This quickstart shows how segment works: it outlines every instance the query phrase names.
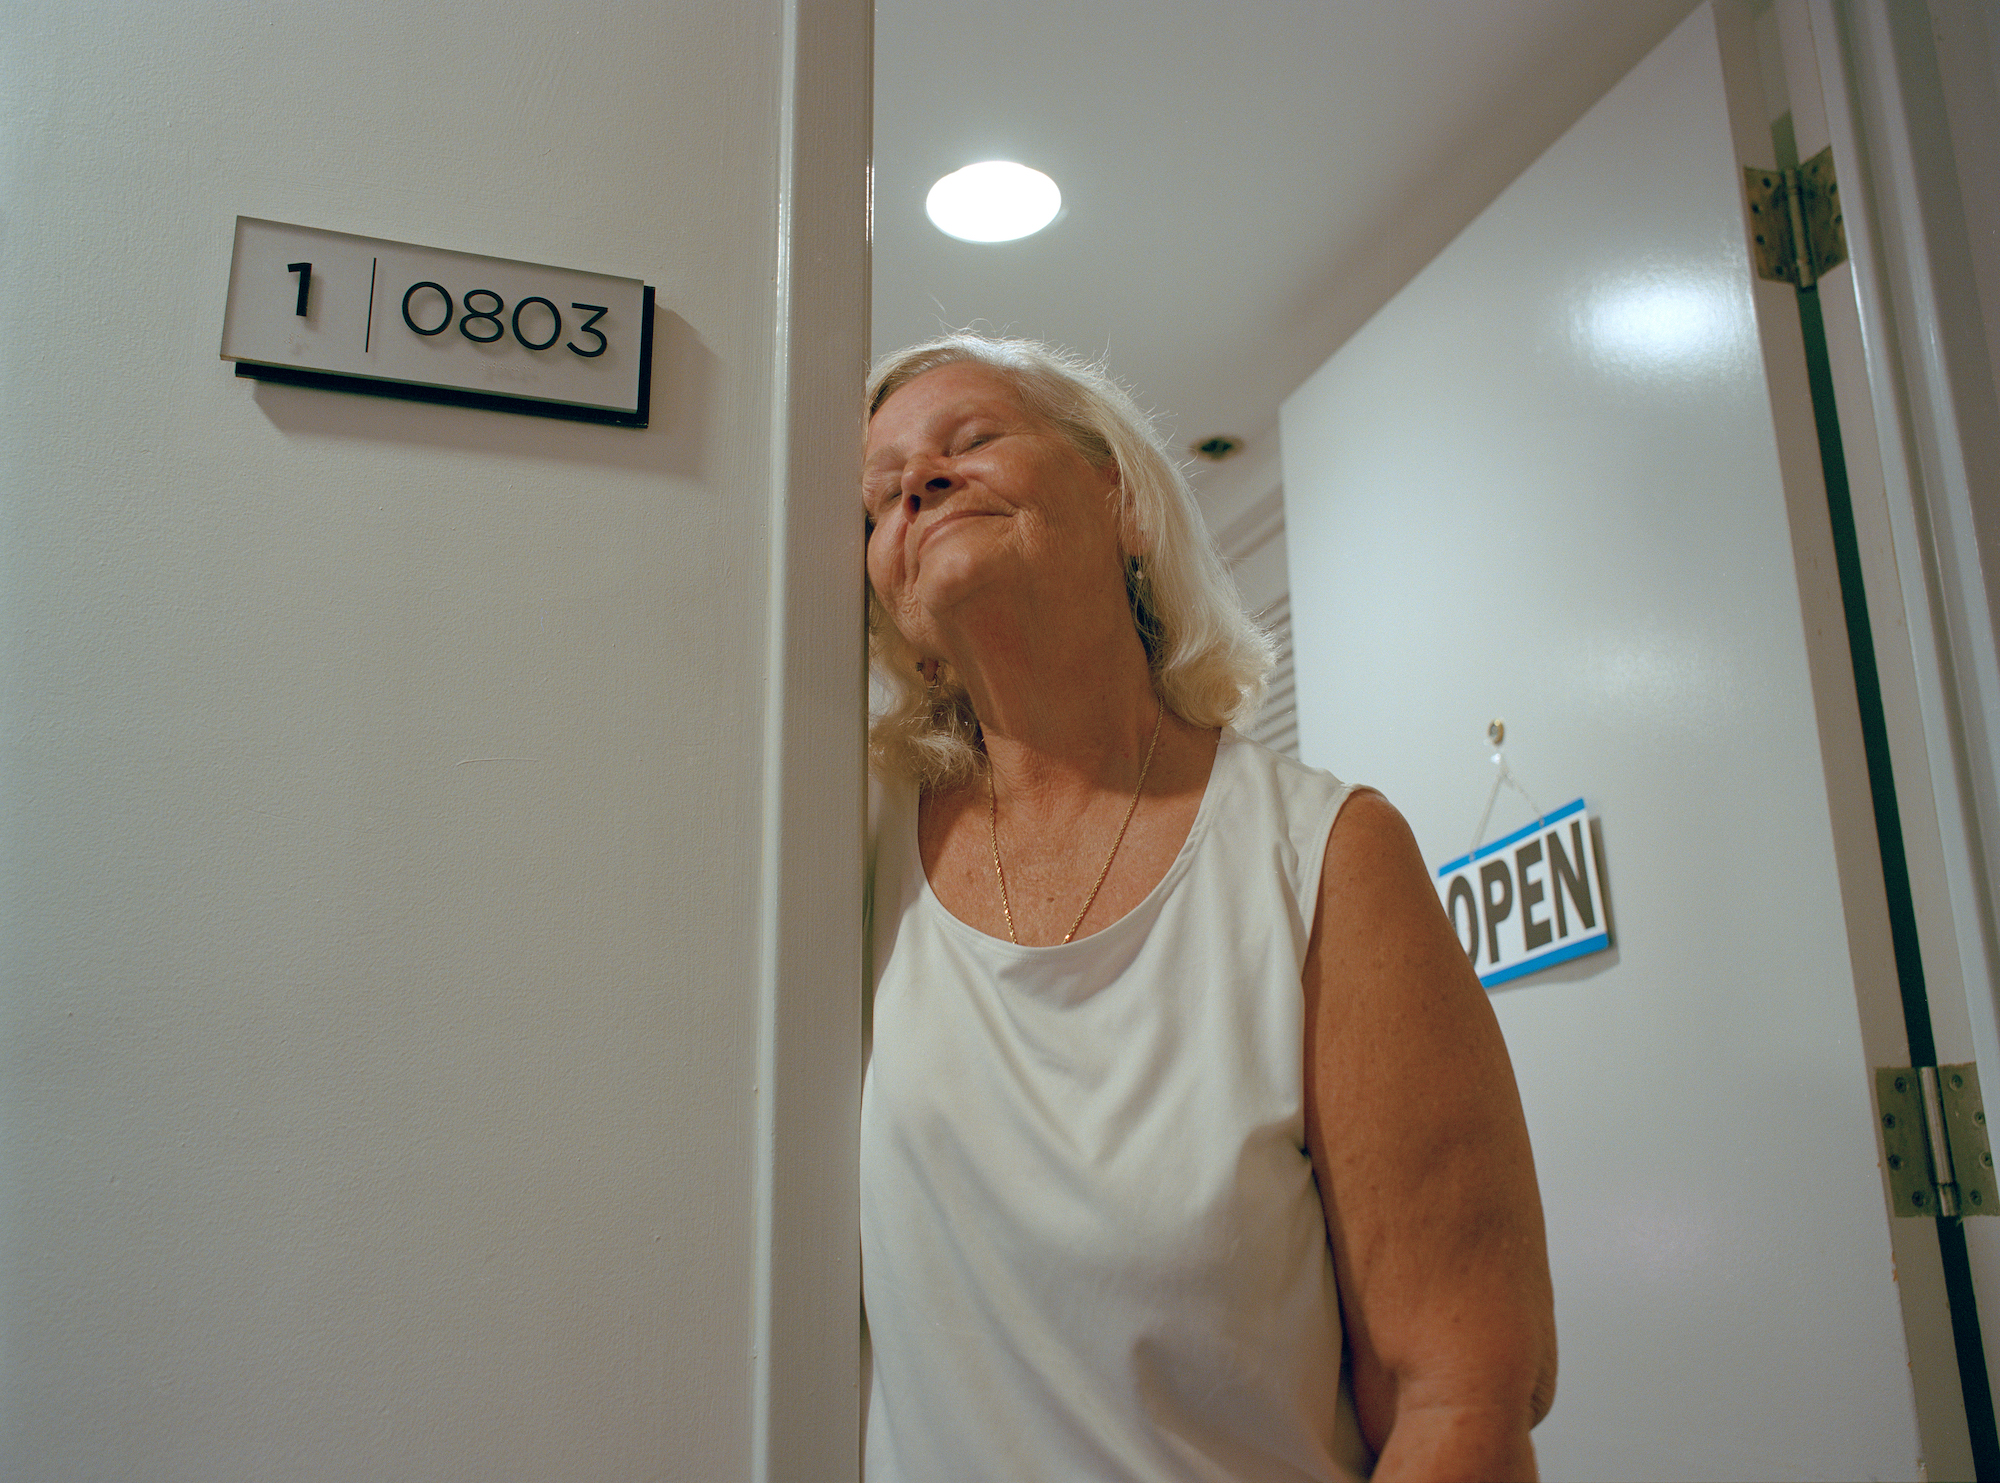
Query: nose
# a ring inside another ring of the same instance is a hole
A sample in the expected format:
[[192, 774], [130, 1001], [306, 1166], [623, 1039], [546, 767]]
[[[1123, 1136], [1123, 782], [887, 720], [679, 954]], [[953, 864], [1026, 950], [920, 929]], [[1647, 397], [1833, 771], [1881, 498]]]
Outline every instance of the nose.
[[926, 456], [910, 460], [903, 471], [902, 490], [908, 513], [914, 515], [920, 512], [926, 502], [932, 502], [950, 492], [961, 482], [944, 461], [934, 456]]

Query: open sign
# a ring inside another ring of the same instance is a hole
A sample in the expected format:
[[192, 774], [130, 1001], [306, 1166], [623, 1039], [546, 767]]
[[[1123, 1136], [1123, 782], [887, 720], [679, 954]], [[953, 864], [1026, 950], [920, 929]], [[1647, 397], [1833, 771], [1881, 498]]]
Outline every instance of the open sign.
[[1484, 986], [1489, 987], [1607, 948], [1610, 944], [1601, 868], [1583, 799], [1578, 799], [1530, 824], [1437, 868], [1437, 888], [1455, 929]]

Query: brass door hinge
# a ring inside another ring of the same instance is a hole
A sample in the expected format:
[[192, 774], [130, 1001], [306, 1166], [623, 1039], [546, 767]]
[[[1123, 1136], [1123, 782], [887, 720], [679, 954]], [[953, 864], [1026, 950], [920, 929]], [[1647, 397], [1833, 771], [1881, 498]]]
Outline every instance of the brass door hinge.
[[1812, 287], [1820, 276], [1847, 259], [1847, 247], [1831, 145], [1793, 170], [1744, 169], [1744, 178], [1751, 220], [1753, 256], [1759, 277], [1790, 283], [1802, 289]]
[[1975, 1063], [1934, 1067], [1880, 1068], [1875, 1071], [1878, 1121], [1894, 1214], [1900, 1217], [2000, 1215], [2000, 1200]]

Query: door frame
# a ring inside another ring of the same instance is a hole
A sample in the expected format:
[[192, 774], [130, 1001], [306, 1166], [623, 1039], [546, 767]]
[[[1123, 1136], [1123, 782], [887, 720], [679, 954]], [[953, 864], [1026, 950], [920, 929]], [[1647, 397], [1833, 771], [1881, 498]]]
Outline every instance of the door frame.
[[[1850, 259], [1820, 280], [1819, 294], [1878, 670], [1938, 1062], [1978, 1061], [2000, 1086], [2000, 729], [2000, 669], [1994, 640], [2000, 573], [1982, 569], [1978, 540], [2000, 511], [1979, 509], [1970, 491], [2000, 485], [2000, 406], [1976, 271], [1937, 54], [1932, 13], [1962, 8], [1959, 1], [1778, 0], [1774, 13], [1800, 157], [1832, 146]], [[1983, 1325], [1988, 1377], [2000, 1376], [2000, 1230], [1992, 1220], [1966, 1223], [1973, 1290], [1989, 1320]]]
[[869, 343], [869, 184], [872, 112], [873, 7], [869, 0], [783, 0], [768, 516], [770, 537], [763, 756], [752, 1351], [752, 1480], [856, 1479], [860, 1465], [858, 1126], [860, 1088], [866, 663], [860, 518], [855, 499]]

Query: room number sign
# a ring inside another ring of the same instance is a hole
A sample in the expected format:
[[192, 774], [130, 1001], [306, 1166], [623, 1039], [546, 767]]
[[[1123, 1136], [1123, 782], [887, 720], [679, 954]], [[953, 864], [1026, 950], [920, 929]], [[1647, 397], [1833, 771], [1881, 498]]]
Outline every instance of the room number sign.
[[240, 376], [318, 387], [640, 427], [648, 422], [654, 289], [637, 280], [238, 217], [221, 348]]

